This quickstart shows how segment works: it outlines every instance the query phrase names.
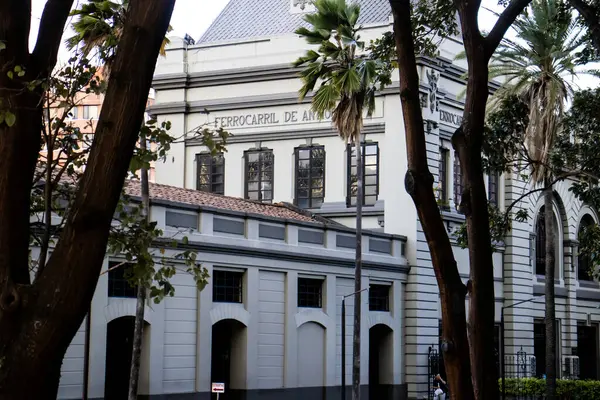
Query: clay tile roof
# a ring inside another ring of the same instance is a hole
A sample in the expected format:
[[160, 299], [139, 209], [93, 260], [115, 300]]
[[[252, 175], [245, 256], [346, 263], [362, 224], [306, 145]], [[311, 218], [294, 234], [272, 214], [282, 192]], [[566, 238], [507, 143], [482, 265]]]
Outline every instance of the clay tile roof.
[[[201, 191], [170, 186], [160, 184], [150, 183], [150, 196], [151, 200], [159, 200], [188, 205], [212, 207], [213, 208], [231, 211], [261, 215], [271, 217], [330, 225], [338, 225], [338, 223], [297, 208], [287, 203], [280, 203], [268, 204], [205, 192]], [[133, 197], [137, 197], [141, 196], [141, 183], [137, 180], [129, 180], [125, 182], [125, 190], [126, 194]]]

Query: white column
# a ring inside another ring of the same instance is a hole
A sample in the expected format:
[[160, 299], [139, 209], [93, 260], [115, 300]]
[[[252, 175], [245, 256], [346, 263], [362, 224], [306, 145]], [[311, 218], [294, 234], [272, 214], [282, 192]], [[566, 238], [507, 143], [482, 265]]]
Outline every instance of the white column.
[[[361, 293], [361, 348], [360, 377], [361, 385], [368, 385], [369, 381], [369, 315], [368, 294], [368, 290]], [[369, 278], [364, 276], [364, 273], [361, 279], [361, 289], [369, 288]]]
[[[108, 304], [108, 274], [104, 274], [99, 278], [91, 305], [91, 320], [90, 343], [89, 372], [89, 381], [88, 396], [91, 398], [104, 398], [105, 380], [106, 354], [107, 330], [107, 321], [105, 315], [105, 309]], [[106, 258], [103, 264], [102, 270], [106, 271], [108, 267], [108, 259]]]
[[285, 313], [284, 366], [284, 387], [289, 388], [293, 388], [297, 387], [298, 368], [297, 351], [297, 330], [295, 318], [297, 311], [297, 282], [298, 276], [296, 271], [288, 271], [286, 275], [285, 288]]
[[[160, 303], [152, 306], [153, 310], [150, 329], [150, 364], [149, 368], [150, 374], [150, 384], [149, 386], [151, 395], [163, 395], [163, 380], [164, 374], [163, 370], [164, 358], [165, 328], [165, 305], [164, 301]], [[145, 312], [149, 311], [147, 307]]]
[[403, 351], [403, 332], [404, 328], [403, 311], [403, 284], [399, 281], [395, 281], [392, 288], [392, 316], [394, 321], [393, 334], [393, 384], [402, 384], [404, 380], [403, 360], [404, 362]]
[[259, 295], [258, 293], [259, 283], [259, 268], [249, 268], [246, 274], [247, 276], [245, 289], [246, 295], [246, 309], [251, 315], [247, 329], [247, 346], [246, 371], [247, 375], [246, 390], [258, 389], [257, 365], [258, 359], [258, 330]]
[[[195, 388], [196, 392], [210, 392], [212, 348], [212, 322], [210, 316], [210, 312], [212, 305], [212, 284], [208, 284], [202, 291], [197, 291], [197, 309], [196, 322], [197, 326], [196, 347], [196, 383]], [[213, 273], [213, 267], [210, 263], [205, 265], [211, 277]]]
[[332, 322], [326, 331], [326, 350], [325, 371], [326, 375], [325, 380], [325, 386], [336, 386], [337, 344], [336, 345], [337, 331], [337, 325], [336, 323], [337, 319], [336, 308], [337, 304], [336, 297], [336, 276], [332, 274], [326, 276], [326, 288], [325, 292], [326, 296], [325, 307], [325, 312], [331, 320]]

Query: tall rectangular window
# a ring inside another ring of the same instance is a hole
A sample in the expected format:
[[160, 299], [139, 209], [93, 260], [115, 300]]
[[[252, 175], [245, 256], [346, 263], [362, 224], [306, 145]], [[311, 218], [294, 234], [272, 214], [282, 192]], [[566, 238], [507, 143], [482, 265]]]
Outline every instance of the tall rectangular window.
[[454, 194], [454, 200], [457, 210], [459, 210], [459, 206], [461, 201], [463, 189], [464, 189], [463, 184], [462, 173], [461, 168], [460, 161], [457, 151], [454, 154], [454, 174], [453, 178]]
[[213, 270], [213, 302], [242, 303], [243, 301], [243, 272], [217, 270]]
[[298, 278], [298, 307], [321, 308], [322, 306], [322, 292], [323, 280], [314, 278]]
[[494, 206], [498, 207], [499, 202], [499, 198], [498, 187], [499, 178], [498, 174], [494, 172], [490, 172], [490, 174], [488, 177], [488, 195], [489, 203]]
[[249, 150], [244, 153], [245, 161], [245, 199], [254, 200], [264, 202], [272, 202], [273, 198], [273, 176], [274, 158], [273, 151], [269, 149], [260, 149], [256, 150]]
[[72, 114], [72, 119], [78, 119], [78, 108], [79, 107], [75, 106], [70, 110], [71, 116]]
[[83, 119], [87, 119], [86, 120], [91, 118], [90, 115], [90, 106], [88, 105], [84, 105], [83, 108]]
[[129, 283], [129, 275], [127, 274], [132, 266], [130, 263], [122, 264], [122, 262], [109, 262], [108, 283], [108, 297], [131, 298], [137, 298], [137, 288]]
[[302, 208], [318, 208], [323, 204], [325, 191], [325, 151], [324, 146], [315, 145], [313, 146], [295, 148], [295, 204]]
[[448, 198], [448, 159], [449, 153], [448, 149], [442, 147], [439, 149], [440, 153], [439, 176], [439, 196], [438, 200], [440, 201], [442, 208], [447, 208]]
[[221, 153], [214, 155], [210, 153], [201, 153], [196, 155], [197, 171], [197, 190], [219, 194], [224, 194], [224, 155]]
[[387, 285], [375, 284], [371, 284], [369, 287], [369, 311], [384, 311], [386, 312], [390, 310], [389, 302], [390, 298], [390, 290], [391, 286]]
[[[370, 206], [375, 204], [378, 198], [379, 188], [379, 150], [377, 142], [362, 142], [363, 180], [364, 185], [363, 200], [363, 205]], [[357, 193], [358, 189], [357, 182], [356, 149], [354, 145], [348, 145], [347, 150], [347, 163], [348, 167], [347, 180], [347, 206], [356, 206]]]
[[[536, 375], [539, 379], [545, 374], [546, 356], [545, 358], [546, 338], [546, 331], [545, 322], [542, 320], [534, 320], [534, 355], [536, 359]], [[556, 319], [555, 322], [556, 354], [556, 368], [558, 377], [560, 377], [561, 366], [560, 351], [561, 346], [560, 325], [560, 320]]]

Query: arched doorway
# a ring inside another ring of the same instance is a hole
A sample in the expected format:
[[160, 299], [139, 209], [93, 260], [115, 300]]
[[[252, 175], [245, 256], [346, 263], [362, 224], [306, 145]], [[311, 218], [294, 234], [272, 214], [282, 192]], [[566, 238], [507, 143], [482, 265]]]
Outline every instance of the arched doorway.
[[393, 372], [393, 331], [387, 326], [382, 324], [378, 324], [369, 329], [369, 399], [373, 399], [384, 400], [392, 398]]
[[[135, 317], [131, 316], [125, 316], [113, 320], [108, 323], [107, 330], [106, 358], [105, 379], [105, 400], [126, 400], [128, 396], [128, 390], [133, 344], [133, 338], [135, 321]], [[149, 382], [149, 350], [150, 332], [149, 325], [145, 323], [142, 339], [142, 352], [140, 362], [140, 375], [138, 385], [138, 393], [143, 395], [148, 394]]]
[[[219, 396], [219, 400], [231, 400], [240, 398], [240, 390], [246, 389], [246, 365], [247, 343], [247, 331], [245, 326], [241, 322], [231, 319], [226, 319], [220, 321], [213, 325], [212, 330], [211, 382], [221, 382], [225, 384], [225, 393]], [[217, 395], [212, 395], [215, 400]]]

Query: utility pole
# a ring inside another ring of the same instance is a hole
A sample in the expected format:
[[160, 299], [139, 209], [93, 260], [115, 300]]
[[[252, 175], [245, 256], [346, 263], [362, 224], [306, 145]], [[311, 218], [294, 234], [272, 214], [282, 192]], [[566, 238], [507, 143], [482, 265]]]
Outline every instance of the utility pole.
[[364, 288], [357, 292], [346, 295], [342, 297], [341, 314], [341, 330], [342, 340], [341, 344], [342, 348], [341, 357], [341, 400], [346, 400], [346, 377], [345, 373], [346, 359], [345, 349], [346, 341], [346, 311], [345, 302], [346, 298], [359, 294], [364, 291], [368, 290], [368, 288]]

